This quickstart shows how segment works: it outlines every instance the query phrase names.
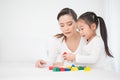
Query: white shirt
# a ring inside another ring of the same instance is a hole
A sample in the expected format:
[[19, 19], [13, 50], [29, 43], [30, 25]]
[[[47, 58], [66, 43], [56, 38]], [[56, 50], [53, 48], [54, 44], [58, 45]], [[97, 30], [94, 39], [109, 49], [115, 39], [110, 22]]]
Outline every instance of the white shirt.
[[106, 54], [105, 50], [104, 43], [101, 37], [97, 36], [95, 36], [90, 42], [83, 47], [81, 52], [83, 53], [81, 53], [76, 55], [76, 62], [77, 62], [82, 65], [85, 65], [96, 68], [107, 69], [109, 70], [110, 69], [110, 65], [108, 61], [108, 56]]
[[69, 49], [64, 39], [62, 42], [62, 38], [60, 39], [58, 40], [60, 40], [59, 49], [58, 48], [59, 53], [57, 57], [56, 62], [64, 62], [64, 65], [70, 65], [71, 66], [73, 64], [77, 65], [79, 64], [75, 62], [77, 61], [73, 62], [69, 61], [69, 62], [65, 60], [64, 60], [62, 56], [64, 52], [69, 53], [76, 54], [80, 54], [82, 50], [82, 47], [86, 44], [86, 40], [85, 39], [81, 37], [79, 44], [77, 49], [73, 52]]
[[47, 65], [51, 65], [55, 62], [63, 62], [64, 61], [64, 62], [66, 65], [70, 65], [74, 62], [68, 62], [63, 60], [63, 57], [62, 59], [62, 54], [65, 52], [70, 53], [77, 54], [81, 51], [83, 43], [84, 44], [85, 44], [85, 40], [82, 40], [85, 38], [81, 38], [80, 41], [79, 45], [75, 52], [73, 52], [70, 50], [69, 49], [66, 44], [65, 39], [64, 41], [62, 36], [62, 38], [58, 38], [54, 37], [53, 38], [52, 37], [48, 43], [46, 43], [47, 45], [44, 50], [45, 51], [42, 51], [44, 55], [45, 56], [43, 56], [40, 58], [46, 61], [47, 61]]
[[[105, 50], [103, 40], [100, 38], [102, 37], [96, 36], [87, 44], [87, 43], [84, 38], [81, 38], [80, 41], [79, 45], [75, 52], [73, 52], [67, 47], [66, 42], [62, 39], [64, 38], [59, 38], [59, 39], [54, 37], [54, 38], [51, 39], [49, 43], [47, 43], [46, 52], [47, 50], [47, 57], [43, 59], [46, 59], [47, 63], [47, 65], [51, 65], [55, 62], [64, 62], [64, 65], [69, 65], [73, 64], [77, 65], [88, 66], [95, 68], [101, 68], [103, 69], [108, 68], [108, 64], [109, 65], [107, 60], [107, 56]], [[65, 61], [63, 60], [62, 56], [64, 52], [76, 54], [76, 58], [75, 62], [71, 62]]]

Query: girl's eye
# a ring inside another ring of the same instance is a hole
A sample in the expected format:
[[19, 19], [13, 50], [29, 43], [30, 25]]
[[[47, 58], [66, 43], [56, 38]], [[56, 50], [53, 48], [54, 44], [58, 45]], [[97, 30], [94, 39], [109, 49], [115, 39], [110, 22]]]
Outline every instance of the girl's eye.
[[81, 30], [84, 30], [82, 27]]
[[80, 28], [80, 30], [84, 30], [84, 28]]

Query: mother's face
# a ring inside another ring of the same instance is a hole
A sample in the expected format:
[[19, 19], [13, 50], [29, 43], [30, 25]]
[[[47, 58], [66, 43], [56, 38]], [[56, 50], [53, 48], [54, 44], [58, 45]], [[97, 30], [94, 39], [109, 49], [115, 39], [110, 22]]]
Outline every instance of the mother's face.
[[76, 30], [75, 25], [76, 27], [76, 23], [71, 15], [64, 15], [59, 18], [59, 22], [61, 30], [66, 37], [72, 36]]

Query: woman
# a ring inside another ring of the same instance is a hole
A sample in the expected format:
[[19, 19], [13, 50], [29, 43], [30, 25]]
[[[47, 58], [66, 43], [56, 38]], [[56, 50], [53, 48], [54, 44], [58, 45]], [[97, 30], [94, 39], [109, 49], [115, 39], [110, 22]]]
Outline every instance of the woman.
[[[46, 60], [39, 60], [36, 64], [37, 67], [44, 67], [42, 66], [47, 64], [47, 66], [50, 65], [58, 66], [62, 66], [70, 62], [70, 63], [74, 63], [75, 62], [76, 54], [77, 53], [79, 53], [81, 49], [82, 44], [81, 39], [80, 33], [77, 30], [77, 22], [76, 24], [77, 20], [77, 16], [74, 10], [73, 10], [69, 8], [63, 8], [58, 14], [57, 19], [59, 23], [60, 27], [60, 28], [62, 32], [61, 34], [56, 34], [53, 40], [52, 45], [53, 46], [49, 46], [48, 49], [48, 60], [44, 61]], [[68, 53], [63, 55], [64, 52]]]

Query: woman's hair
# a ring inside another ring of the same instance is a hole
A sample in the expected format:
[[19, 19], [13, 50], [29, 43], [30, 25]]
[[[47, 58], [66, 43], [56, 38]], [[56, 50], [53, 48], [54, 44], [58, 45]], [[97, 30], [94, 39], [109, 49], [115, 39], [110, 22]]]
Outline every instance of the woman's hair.
[[78, 18], [78, 20], [81, 19], [85, 21], [89, 26], [94, 23], [96, 24], [96, 29], [98, 26], [98, 22], [100, 25], [100, 33], [102, 38], [104, 42], [106, 54], [111, 57], [113, 57], [110, 52], [108, 45], [107, 38], [107, 31], [105, 23], [102, 17], [98, 16], [93, 12], [87, 12], [83, 14]]
[[[65, 15], [69, 15], [72, 16], [72, 17], [76, 23], [77, 19], [77, 15], [73, 9], [68, 8], [64, 8], [58, 13], [57, 18], [58, 21], [60, 17]], [[54, 36], [58, 38], [65, 37], [62, 39], [65, 39], [66, 38], [63, 33], [59, 33], [61, 34], [57, 34]]]

